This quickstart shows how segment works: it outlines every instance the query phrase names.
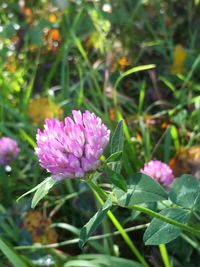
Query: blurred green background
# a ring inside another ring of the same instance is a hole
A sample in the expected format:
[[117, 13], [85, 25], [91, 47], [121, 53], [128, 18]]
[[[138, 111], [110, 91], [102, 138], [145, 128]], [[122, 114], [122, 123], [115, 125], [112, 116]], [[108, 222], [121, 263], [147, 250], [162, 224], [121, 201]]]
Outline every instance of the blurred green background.
[[[70, 114], [72, 109], [90, 110], [99, 115], [112, 131], [120, 119], [124, 119], [125, 147], [122, 173], [126, 177], [139, 170], [146, 161], [156, 158], [170, 164], [176, 176], [189, 172], [200, 178], [200, 45], [200, 4], [198, 0], [167, 1], [157, 0], [115, 0], [87, 1], [76, 0], [33, 1], [17, 0], [1, 1], [0, 3], [0, 136], [8, 136], [18, 141], [21, 151], [19, 158], [10, 166], [5, 168], [1, 166], [0, 193], [0, 247], [3, 252], [0, 256], [0, 266], [112, 266], [135, 266], [130, 252], [124, 248], [123, 241], [117, 235], [88, 242], [83, 251], [78, 248], [77, 241], [79, 230], [95, 211], [98, 205], [84, 184], [76, 181], [67, 181], [57, 187], [41, 202], [36, 211], [30, 210], [30, 197], [17, 203], [16, 198], [40, 182], [49, 175], [40, 168], [34, 150], [36, 129], [41, 128], [46, 117], [55, 117], [61, 119]], [[173, 266], [197, 267], [200, 261], [198, 240], [187, 240], [181, 238], [169, 244], [168, 249], [173, 259]], [[138, 230], [133, 236], [134, 241], [153, 266], [163, 266], [157, 247], [144, 247], [142, 240], [142, 230]], [[145, 216], [137, 218], [137, 214], [118, 209], [116, 212], [124, 227], [130, 227], [139, 224], [144, 224], [148, 221]], [[97, 234], [102, 235], [113, 231], [112, 226], [106, 221]], [[5, 193], [5, 179], [12, 197], [8, 199]], [[41, 245], [38, 250], [32, 245], [38, 241]]]

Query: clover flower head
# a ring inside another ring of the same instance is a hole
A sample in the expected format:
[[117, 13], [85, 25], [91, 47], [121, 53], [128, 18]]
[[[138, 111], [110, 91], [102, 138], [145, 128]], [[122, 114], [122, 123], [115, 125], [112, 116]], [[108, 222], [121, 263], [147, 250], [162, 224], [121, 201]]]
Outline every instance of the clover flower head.
[[152, 160], [149, 162], [144, 164], [144, 165], [143, 169], [140, 169], [140, 173], [141, 172], [151, 177], [162, 185], [168, 187], [173, 182], [174, 176], [171, 168], [166, 164], [160, 161], [156, 160]]
[[16, 159], [20, 151], [20, 148], [18, 146], [16, 141], [8, 137], [1, 137], [0, 140], [0, 165], [5, 165], [10, 163], [11, 162]]
[[43, 132], [39, 128], [36, 135], [37, 143], [36, 153], [39, 159], [40, 166], [46, 169], [54, 175], [51, 176], [55, 179], [72, 178], [80, 178], [86, 176], [88, 172], [95, 171], [100, 164], [100, 157], [109, 141], [110, 131], [102, 122], [102, 120], [93, 113], [86, 111], [82, 114], [81, 111], [72, 110], [73, 119], [66, 117], [64, 122], [53, 119], [46, 119]]

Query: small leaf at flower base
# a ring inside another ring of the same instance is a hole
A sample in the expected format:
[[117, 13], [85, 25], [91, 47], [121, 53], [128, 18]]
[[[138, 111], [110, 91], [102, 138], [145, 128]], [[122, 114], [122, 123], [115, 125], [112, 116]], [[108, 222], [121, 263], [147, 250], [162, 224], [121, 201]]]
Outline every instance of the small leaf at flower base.
[[34, 208], [35, 208], [35, 207], [39, 201], [47, 195], [50, 189], [54, 186], [57, 181], [51, 178], [47, 178], [43, 184], [38, 188], [34, 195], [32, 200], [32, 204], [31, 207]]
[[[110, 146], [110, 153], [113, 154], [117, 152], [123, 151], [124, 143], [124, 135], [123, 124], [123, 120], [121, 120], [118, 124], [111, 139]], [[121, 167], [121, 163], [120, 161], [113, 163], [113, 170], [114, 170], [119, 173], [120, 173]]]
[[125, 192], [127, 192], [127, 185], [125, 180], [123, 176], [118, 173], [114, 171], [109, 168], [106, 168], [106, 172], [108, 177], [108, 180], [111, 180], [109, 181], [115, 185], [115, 186], [119, 188]]
[[111, 155], [112, 154], [116, 152], [123, 151], [124, 136], [123, 125], [123, 120], [120, 120], [115, 130], [111, 139], [110, 148]]
[[163, 188], [156, 182], [150, 177], [144, 174], [140, 173], [134, 173], [129, 179], [127, 189], [128, 187], [127, 193], [124, 193], [124, 191], [120, 189], [115, 189], [114, 191], [119, 205], [124, 207], [131, 206], [137, 204], [143, 203], [154, 202], [162, 200], [167, 199], [167, 194]]
[[[145, 243], [145, 245], [155, 245], [164, 244], [169, 242], [173, 240], [179, 236], [182, 230], [178, 227], [162, 221], [162, 220], [155, 218], [151, 221], [151, 222], [149, 226], [146, 230], [144, 234], [143, 239]], [[189, 218], [189, 213], [188, 211], [177, 208], [168, 208], [161, 211], [160, 214], [164, 215], [165, 217], [170, 218], [179, 222], [183, 223], [187, 223], [187, 222]]]
[[176, 204], [185, 208], [193, 209], [198, 210], [200, 211], [200, 183], [196, 178], [191, 175], [183, 175], [179, 178], [175, 179], [175, 180], [172, 185], [169, 194], [169, 196], [172, 202]]
[[122, 156], [122, 151], [118, 151], [120, 152], [116, 152], [112, 154], [106, 159], [104, 163], [106, 163], [115, 162], [120, 160]]
[[112, 196], [110, 195], [105, 203], [97, 212], [85, 225], [81, 230], [79, 243], [79, 247], [82, 248], [86, 242], [95, 230], [96, 230], [99, 225], [103, 220], [107, 213], [110, 209], [112, 205]]

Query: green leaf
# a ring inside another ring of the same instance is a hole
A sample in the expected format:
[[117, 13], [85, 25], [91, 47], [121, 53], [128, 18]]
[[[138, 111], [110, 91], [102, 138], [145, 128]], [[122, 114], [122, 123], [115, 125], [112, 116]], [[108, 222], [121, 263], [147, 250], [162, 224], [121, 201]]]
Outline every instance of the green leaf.
[[174, 142], [174, 147], [175, 145], [176, 150], [178, 150], [180, 146], [179, 137], [178, 139], [179, 134], [178, 136], [178, 131], [176, 127], [173, 125], [171, 127], [171, 136]]
[[107, 169], [105, 170], [108, 177], [108, 180], [112, 183], [117, 187], [126, 192], [127, 192], [127, 185], [125, 180], [123, 176], [118, 173], [114, 171], [109, 168], [105, 168]]
[[16, 33], [16, 31], [14, 27], [12, 22], [10, 20], [10, 23], [8, 23], [4, 26], [2, 34], [4, 37], [9, 39], [13, 37]]
[[110, 150], [111, 154], [115, 153], [116, 152], [123, 151], [124, 136], [123, 125], [123, 120], [120, 120], [115, 130], [111, 139]]
[[[87, 267], [91, 266], [96, 267], [96, 266], [113, 267], [141, 267], [143, 266], [139, 263], [135, 261], [127, 259], [121, 258], [103, 254], [82, 254], [82, 255], [71, 257], [64, 265], [64, 267], [68, 267], [87, 266]], [[81, 264], [82, 262], [82, 266]]]
[[[123, 124], [123, 120], [121, 120], [118, 124], [115, 130], [111, 139], [110, 146], [110, 153], [113, 154], [117, 152], [119, 152], [123, 151], [124, 143], [124, 135]], [[119, 173], [120, 173], [121, 167], [121, 162], [119, 161], [114, 163], [113, 162], [112, 169], [114, 170]]]
[[[182, 230], [178, 227], [162, 221], [162, 220], [155, 218], [151, 221], [151, 222], [149, 226], [146, 230], [143, 237], [144, 241], [146, 245], [155, 245], [164, 244], [169, 242], [173, 240], [179, 236]], [[182, 223], [187, 223], [187, 222], [189, 218], [189, 213], [188, 211], [177, 208], [168, 208], [161, 211], [160, 214], [164, 215], [164, 216], [172, 219]]]
[[171, 134], [171, 126], [170, 124], [167, 128], [164, 141], [164, 162], [167, 163], [168, 163], [170, 158], [171, 144], [172, 139]]
[[37, 26], [39, 25], [36, 25], [32, 27], [27, 32], [25, 36], [26, 41], [27, 39], [33, 44], [39, 45], [38, 46], [42, 44], [42, 32], [40, 28], [40, 27]]
[[102, 267], [102, 265], [95, 263], [95, 266], [93, 261], [79, 260], [70, 260], [69, 262], [65, 263], [64, 267], [95, 267], [93, 266], [98, 267]]
[[14, 250], [14, 249], [11, 248], [7, 243], [3, 241], [4, 240], [0, 238], [0, 249], [3, 253], [13, 265], [15, 267], [28, 267], [28, 266]]
[[80, 230], [74, 226], [66, 223], [55, 223], [51, 224], [51, 227], [56, 227], [61, 228], [65, 230], [69, 231], [74, 234], [78, 236], [79, 236], [80, 232]]
[[118, 203], [121, 206], [126, 206], [124, 207], [131, 206], [137, 204], [150, 202], [154, 202], [162, 200], [167, 199], [167, 194], [163, 188], [156, 182], [150, 177], [144, 174], [140, 173], [134, 173], [129, 179], [128, 184], [128, 188], [127, 193], [124, 193], [124, 191], [120, 189], [118, 189], [114, 190]]
[[33, 193], [35, 191], [39, 188], [43, 186], [46, 182], [52, 179], [53, 178], [49, 177], [47, 178], [39, 184], [33, 188], [22, 195], [16, 200], [17, 202], [22, 198], [29, 194]]
[[156, 65], [154, 64], [148, 64], [150, 65], [145, 65], [134, 67], [126, 71], [120, 76], [117, 79], [114, 85], [114, 88], [117, 88], [120, 81], [127, 76], [129, 76], [131, 74], [141, 71], [152, 69], [156, 67]]
[[35, 208], [35, 207], [39, 201], [47, 195], [50, 189], [54, 186], [57, 181], [53, 179], [50, 176], [50, 180], [48, 177], [44, 182], [46, 183], [44, 183], [38, 188], [33, 197], [31, 207], [34, 208]]
[[118, 151], [120, 152], [116, 152], [112, 154], [106, 159], [104, 163], [108, 163], [118, 161], [121, 159], [122, 155], [122, 151]]
[[175, 179], [175, 180], [172, 185], [169, 194], [169, 196], [172, 202], [182, 207], [191, 209], [200, 210], [200, 183], [196, 178], [191, 175], [184, 175], [179, 178]]
[[85, 225], [81, 230], [80, 234], [79, 247], [82, 248], [91, 235], [97, 228], [99, 225], [103, 220], [107, 213], [110, 209], [112, 205], [112, 195], [110, 195], [105, 203], [97, 212]]

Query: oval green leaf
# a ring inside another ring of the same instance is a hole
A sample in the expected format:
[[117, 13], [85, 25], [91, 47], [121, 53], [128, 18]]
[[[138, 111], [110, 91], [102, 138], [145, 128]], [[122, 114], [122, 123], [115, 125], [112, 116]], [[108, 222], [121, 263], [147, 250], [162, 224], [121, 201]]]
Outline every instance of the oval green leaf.
[[199, 210], [200, 212], [200, 183], [196, 178], [191, 175], [184, 175], [179, 178], [176, 178], [171, 187], [169, 194], [169, 196], [172, 202], [176, 204], [185, 208], [188, 208], [192, 210]]
[[[182, 230], [178, 227], [162, 221], [162, 220], [155, 218], [151, 221], [151, 222], [149, 226], [146, 230], [144, 234], [143, 239], [146, 245], [155, 245], [164, 244], [169, 242], [173, 240], [179, 236]], [[164, 216], [172, 219], [182, 223], [186, 223], [188, 221], [189, 217], [189, 213], [188, 211], [177, 208], [168, 208], [161, 211], [160, 214], [164, 215]]]
[[132, 175], [129, 179], [127, 187], [127, 193], [124, 193], [124, 191], [120, 189], [115, 189], [114, 192], [119, 205], [122, 206], [126, 207], [142, 203], [154, 202], [162, 200], [167, 199], [168, 196], [164, 189], [156, 182], [150, 177], [144, 174], [140, 173], [137, 173]]

